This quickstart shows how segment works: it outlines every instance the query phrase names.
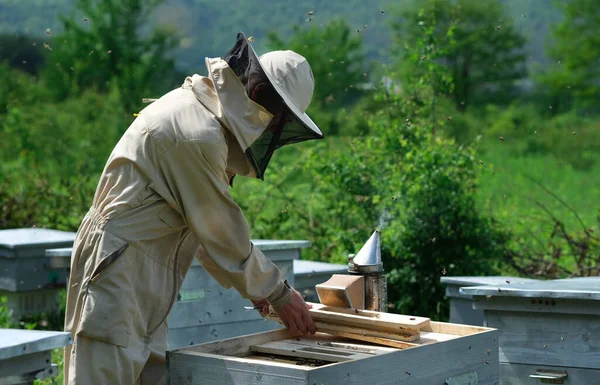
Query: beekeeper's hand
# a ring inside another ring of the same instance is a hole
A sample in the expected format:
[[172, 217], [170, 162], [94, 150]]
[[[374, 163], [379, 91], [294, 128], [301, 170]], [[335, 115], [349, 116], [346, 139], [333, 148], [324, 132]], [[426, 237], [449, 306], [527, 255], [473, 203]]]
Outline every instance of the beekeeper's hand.
[[316, 330], [315, 324], [309, 311], [312, 307], [311, 305], [306, 303], [300, 293], [296, 290], [292, 288], [291, 298], [289, 302], [284, 305], [274, 306], [273, 308], [285, 326], [293, 332], [297, 332], [315, 334]]
[[254, 306], [259, 312], [262, 317], [264, 317], [268, 316], [270, 312], [269, 307], [270, 306], [266, 299], [261, 300], [257, 301], [252, 300], [251, 302], [252, 302]]

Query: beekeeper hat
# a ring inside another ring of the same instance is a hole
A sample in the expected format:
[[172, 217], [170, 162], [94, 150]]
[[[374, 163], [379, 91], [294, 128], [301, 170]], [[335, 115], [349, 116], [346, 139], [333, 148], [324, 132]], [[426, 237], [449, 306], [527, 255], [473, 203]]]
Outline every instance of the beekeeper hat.
[[257, 178], [264, 179], [264, 173], [272, 155], [275, 150], [285, 145], [315, 139], [324, 139], [323, 133], [306, 113], [312, 98], [315, 84], [313, 74], [309, 64], [304, 57], [290, 50], [272, 51], [258, 57], [245, 35], [241, 32], [237, 36], [236, 46], [222, 58], [227, 61], [238, 77], [249, 79], [252, 74], [260, 71], [265, 74], [270, 83], [293, 115], [293, 120], [274, 132], [266, 131], [247, 148], [246, 154], [255, 169]]

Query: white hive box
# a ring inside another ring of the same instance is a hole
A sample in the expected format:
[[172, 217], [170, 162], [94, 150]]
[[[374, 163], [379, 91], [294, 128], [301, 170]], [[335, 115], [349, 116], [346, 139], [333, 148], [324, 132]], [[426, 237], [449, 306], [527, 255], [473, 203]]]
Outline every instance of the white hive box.
[[462, 293], [473, 296], [474, 307], [483, 310], [486, 326], [498, 329], [499, 337], [500, 383], [505, 385], [550, 383], [591, 385], [600, 383], [600, 277], [555, 280], [540, 281], [515, 285], [505, 283], [495, 286], [467, 287], [460, 289]]
[[[168, 318], [168, 325], [169, 347], [171, 349], [247, 334], [271, 330], [279, 327], [278, 323], [264, 320], [256, 310], [246, 311], [243, 306], [250, 306], [251, 302], [241, 297], [235, 289], [223, 289], [195, 259], [184, 281], [176, 302]], [[310, 247], [310, 242], [298, 240], [256, 240], [252, 242], [272, 261], [278, 266], [290, 285], [294, 286], [294, 277], [293, 266], [294, 260], [300, 258], [301, 249]]]
[[461, 287], [492, 285], [499, 285], [508, 281], [512, 284], [519, 284], [527, 282], [536, 282], [532, 279], [506, 276], [442, 276], [440, 282], [446, 286], [445, 294], [450, 299], [450, 307], [449, 322], [478, 326], [483, 326], [484, 322], [484, 315], [482, 309], [473, 309], [472, 296], [467, 294], [463, 294], [459, 291]]
[[318, 333], [314, 336], [299, 337], [284, 329], [266, 332], [183, 348], [167, 352], [167, 362], [170, 385], [280, 385], [402, 385], [498, 385], [498, 350], [497, 331], [488, 328], [432, 322], [428, 332], [422, 328], [420, 345], [404, 349], [388, 348]]
[[55, 377], [58, 373], [58, 365], [52, 363], [51, 350], [64, 347], [72, 343], [71, 334], [66, 332], [58, 332], [14, 329], [0, 329], [0, 385], [17, 385], [34, 384], [35, 380], [51, 377]]
[[60, 247], [71, 247], [75, 238], [75, 233], [55, 230], [29, 228], [31, 229], [18, 229], [0, 230], [0, 297], [5, 296], [8, 300], [8, 306], [13, 312], [13, 317], [17, 319], [22, 316], [42, 312], [49, 312], [58, 310], [58, 291], [66, 285], [67, 273], [48, 269], [45, 255], [46, 249]]

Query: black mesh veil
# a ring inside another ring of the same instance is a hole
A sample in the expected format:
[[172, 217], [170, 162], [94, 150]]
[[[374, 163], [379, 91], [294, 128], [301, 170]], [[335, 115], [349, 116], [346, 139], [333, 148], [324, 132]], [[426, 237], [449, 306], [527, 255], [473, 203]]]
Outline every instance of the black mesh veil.
[[[276, 128], [263, 132], [256, 141], [252, 143], [245, 153], [255, 170], [257, 178], [264, 180], [265, 171], [274, 151], [287, 144], [291, 144], [313, 139], [322, 139], [323, 137], [304, 125], [297, 115], [289, 108], [285, 115], [277, 124]], [[231, 68], [244, 85], [248, 94], [249, 79], [255, 76], [268, 80], [261, 66], [258, 58], [243, 33], [239, 33], [235, 45], [223, 58]], [[282, 98], [281, 102], [284, 103]]]

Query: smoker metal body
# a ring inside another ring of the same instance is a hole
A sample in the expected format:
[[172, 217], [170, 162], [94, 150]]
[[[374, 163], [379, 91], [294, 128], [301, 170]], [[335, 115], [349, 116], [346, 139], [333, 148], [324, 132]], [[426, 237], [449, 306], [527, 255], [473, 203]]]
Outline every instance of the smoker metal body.
[[365, 309], [382, 312], [386, 312], [388, 308], [387, 297], [387, 281], [384, 272], [380, 248], [380, 232], [376, 230], [356, 255], [353, 254], [349, 255], [348, 273], [354, 275], [362, 275], [364, 278], [364, 289]]

